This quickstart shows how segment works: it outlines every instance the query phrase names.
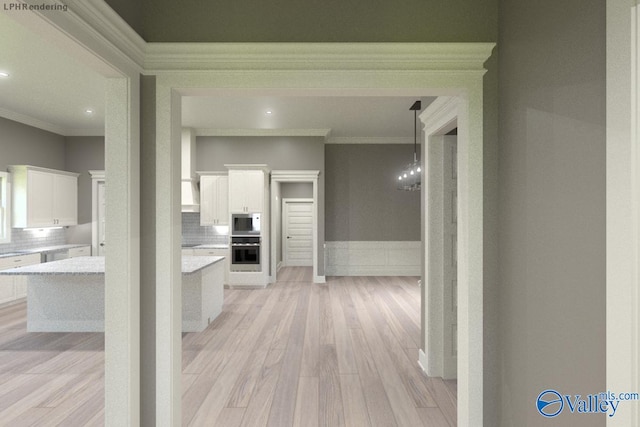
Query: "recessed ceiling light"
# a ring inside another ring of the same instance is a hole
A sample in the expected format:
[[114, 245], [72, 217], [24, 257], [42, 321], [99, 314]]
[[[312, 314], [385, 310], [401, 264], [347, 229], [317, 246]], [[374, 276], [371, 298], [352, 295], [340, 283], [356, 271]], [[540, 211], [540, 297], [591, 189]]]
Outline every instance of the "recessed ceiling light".
[[11, 75], [9, 73], [4, 71], [0, 71], [0, 78], [7, 78]]
[[264, 113], [267, 115], [272, 115], [273, 113], [273, 111], [269, 110], [268, 110]]
[[85, 109], [85, 114], [90, 115], [94, 114], [94, 110], [89, 108], [87, 109]]

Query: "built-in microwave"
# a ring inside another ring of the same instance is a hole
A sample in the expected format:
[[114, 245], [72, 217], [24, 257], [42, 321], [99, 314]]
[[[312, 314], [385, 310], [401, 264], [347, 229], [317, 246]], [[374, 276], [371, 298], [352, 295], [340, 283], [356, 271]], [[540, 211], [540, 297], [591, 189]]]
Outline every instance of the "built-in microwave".
[[261, 214], [257, 213], [245, 213], [243, 214], [232, 214], [232, 236], [259, 236], [261, 231], [261, 219], [260, 221]]

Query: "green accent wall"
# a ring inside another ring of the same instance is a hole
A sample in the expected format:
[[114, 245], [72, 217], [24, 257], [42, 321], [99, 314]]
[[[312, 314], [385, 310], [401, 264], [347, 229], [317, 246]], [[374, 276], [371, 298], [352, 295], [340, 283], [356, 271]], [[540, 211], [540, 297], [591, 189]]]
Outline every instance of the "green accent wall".
[[361, 0], [348, 1], [340, 0], [281, 0], [265, 1], [247, 0], [205, 1], [148, 0], [137, 2], [128, 2], [124, 0], [107, 0], [108, 4], [148, 42], [452, 42], [497, 41], [498, 0], [405, 0], [401, 1]]

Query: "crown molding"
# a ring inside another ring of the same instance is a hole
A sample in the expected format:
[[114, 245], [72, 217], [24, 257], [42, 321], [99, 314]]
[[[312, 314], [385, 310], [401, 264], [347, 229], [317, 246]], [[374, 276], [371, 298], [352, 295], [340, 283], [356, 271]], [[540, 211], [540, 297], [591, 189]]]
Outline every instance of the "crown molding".
[[414, 142], [413, 137], [329, 137], [326, 142], [326, 144], [413, 144]]
[[230, 137], [263, 137], [267, 136], [286, 137], [321, 137], [326, 138], [330, 133], [332, 129], [224, 129], [202, 128], [196, 128], [195, 131], [196, 136]]
[[207, 71], [240, 69], [245, 70], [316, 70], [320, 69], [333, 70], [418, 70], [451, 71], [474, 73], [485, 73], [483, 65], [490, 55], [495, 43], [147, 43], [144, 67], [146, 73], [159, 73], [175, 71]]
[[30, 116], [26, 115], [2, 108], [0, 108], [0, 117], [1, 117], [26, 125], [57, 134], [65, 137], [65, 129], [61, 127], [45, 121], [34, 118]]
[[70, 129], [61, 127], [51, 123], [23, 114], [2, 108], [0, 108], [0, 117], [10, 120], [35, 128], [56, 134], [62, 136], [104, 136], [104, 128], [96, 128], [82, 129], [76, 128]]
[[98, 37], [102, 42], [106, 41], [109, 47], [115, 47], [126, 59], [134, 64], [138, 71], [142, 71], [147, 42], [134, 30], [103, 0], [85, 0], [79, 1], [67, 2], [70, 10], [85, 24], [87, 32], [93, 33], [91, 37]]
[[66, 129], [63, 136], [100, 136], [105, 137], [105, 132], [104, 128], [75, 128], [73, 129]]

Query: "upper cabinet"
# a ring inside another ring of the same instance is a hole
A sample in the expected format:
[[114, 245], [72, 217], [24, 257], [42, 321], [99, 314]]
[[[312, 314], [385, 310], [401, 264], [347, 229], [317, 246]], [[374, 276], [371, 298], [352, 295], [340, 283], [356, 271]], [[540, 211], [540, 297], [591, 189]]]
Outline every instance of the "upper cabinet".
[[200, 177], [200, 221], [201, 225], [229, 225], [229, 178], [226, 173], [216, 173], [206, 174], [202, 173]]
[[231, 213], [259, 213], [263, 212], [265, 189], [265, 171], [261, 169], [251, 170], [229, 169], [229, 209]]
[[13, 227], [19, 228], [51, 227], [77, 225], [78, 174], [69, 172], [24, 165], [9, 166], [13, 184], [12, 211]]

